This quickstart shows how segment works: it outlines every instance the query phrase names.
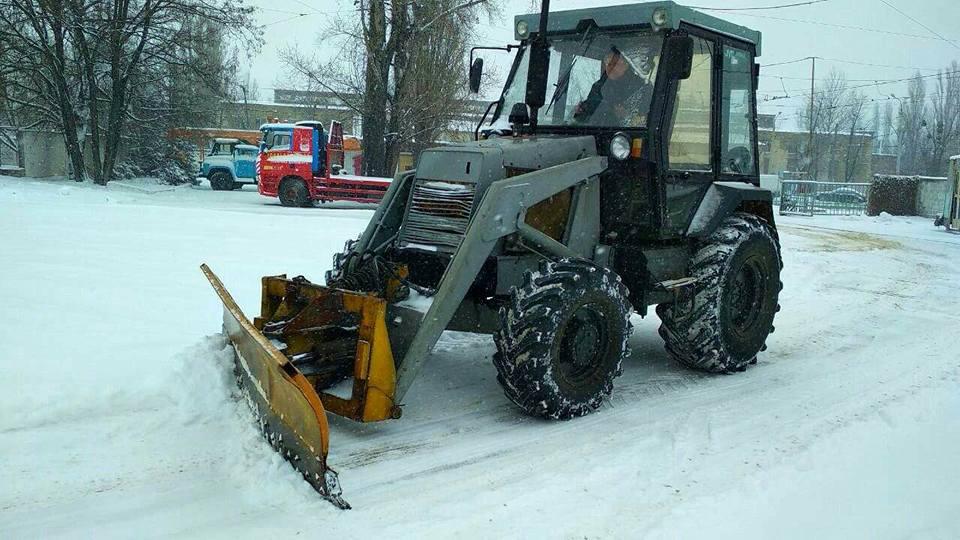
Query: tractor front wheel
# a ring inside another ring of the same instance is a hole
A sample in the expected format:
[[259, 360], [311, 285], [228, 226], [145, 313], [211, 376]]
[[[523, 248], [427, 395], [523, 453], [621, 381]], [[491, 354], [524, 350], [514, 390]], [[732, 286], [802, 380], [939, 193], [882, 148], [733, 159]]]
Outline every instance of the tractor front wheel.
[[312, 205], [308, 190], [304, 182], [298, 178], [289, 178], [281, 182], [278, 195], [282, 205], [289, 207], [308, 207]]
[[778, 301], [782, 284], [780, 280], [781, 261], [776, 233], [766, 221], [754, 215], [739, 212], [727, 218], [696, 252], [690, 263], [690, 274], [697, 279], [692, 307], [663, 304], [656, 308], [662, 323], [660, 330], [668, 354], [686, 367], [714, 373], [729, 373], [743, 370], [756, 360], [757, 354], [765, 348], [765, 341], [773, 329], [773, 320], [779, 308]]
[[498, 351], [494, 357], [499, 382], [508, 398], [529, 415], [565, 420], [585, 415], [597, 409], [611, 393], [614, 379], [622, 373], [622, 361], [629, 355], [628, 340], [631, 333], [629, 293], [616, 273], [587, 261], [562, 260], [545, 263], [537, 273], [528, 272], [521, 287], [512, 289], [510, 305], [500, 310], [500, 327], [494, 336]]

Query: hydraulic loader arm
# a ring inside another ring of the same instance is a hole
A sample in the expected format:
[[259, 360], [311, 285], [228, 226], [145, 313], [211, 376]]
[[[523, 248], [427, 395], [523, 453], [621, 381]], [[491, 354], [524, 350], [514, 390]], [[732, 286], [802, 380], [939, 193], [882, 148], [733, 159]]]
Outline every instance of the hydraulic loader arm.
[[427, 360], [428, 354], [450, 322], [483, 265], [500, 239], [514, 233], [532, 236], [533, 240], [562, 255], [574, 255], [568, 248], [526, 225], [523, 221], [526, 209], [564, 190], [597, 177], [607, 168], [607, 159], [603, 157], [590, 157], [494, 182], [486, 191], [476, 212], [470, 222], [463, 239], [446, 269], [430, 307], [424, 316], [417, 333], [411, 342], [398, 368], [395, 401], [400, 401]]

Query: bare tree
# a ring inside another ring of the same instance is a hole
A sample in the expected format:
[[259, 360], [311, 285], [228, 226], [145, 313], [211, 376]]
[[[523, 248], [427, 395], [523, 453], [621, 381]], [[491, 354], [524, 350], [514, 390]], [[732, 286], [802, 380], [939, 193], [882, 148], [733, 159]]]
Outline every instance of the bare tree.
[[330, 62], [321, 62], [294, 49], [285, 51], [282, 58], [292, 73], [339, 96], [345, 104], [362, 118], [363, 134], [363, 170], [364, 174], [387, 175], [393, 171], [400, 149], [422, 147], [464, 112], [465, 58], [477, 18], [485, 13], [490, 15], [497, 5], [496, 0], [428, 0], [417, 2], [405, 0], [357, 0], [357, 12], [349, 21], [337, 21], [326, 35], [328, 41], [333, 34], [339, 41], [344, 54]]
[[0, 70], [13, 72], [14, 100], [43, 122], [61, 129], [76, 181], [85, 177], [83, 143], [88, 133], [91, 139], [90, 159], [94, 181], [103, 184], [110, 180], [121, 150], [121, 142], [128, 122], [135, 119], [132, 104], [134, 99], [161, 84], [158, 66], [191, 65], [181, 56], [197, 18], [222, 28], [232, 28], [237, 37], [255, 47], [259, 42], [252, 32], [251, 8], [242, 3], [213, 0], [0, 0], [0, 42], [11, 44], [11, 54], [4, 55], [4, 65]]
[[896, 133], [898, 142], [901, 165], [901, 173], [912, 174], [921, 174], [924, 170], [923, 156], [927, 146], [924, 134], [927, 127], [927, 118], [928, 114], [926, 85], [923, 77], [918, 72], [909, 84], [908, 97], [900, 102], [900, 109], [898, 115]]
[[878, 133], [880, 141], [880, 151], [885, 154], [889, 154], [892, 146], [893, 120], [893, 104], [888, 101], [884, 103], [880, 125], [880, 129]]
[[812, 146], [808, 143], [804, 159], [809, 177], [814, 180], [824, 179], [825, 177], [836, 178], [838, 161], [838, 136], [846, 125], [847, 114], [845, 110], [847, 95], [847, 84], [845, 74], [834, 69], [822, 83], [816, 87], [814, 94], [814, 102], [812, 111], [807, 107], [800, 109], [798, 116], [802, 128], [813, 132]]
[[844, 182], [850, 182], [855, 181], [858, 167], [860, 166], [867, 139], [864, 132], [864, 127], [866, 120], [867, 97], [861, 91], [853, 90], [847, 93], [843, 107], [845, 114], [845, 122], [848, 127], [845, 149], [844, 170]]
[[956, 146], [960, 137], [960, 63], [953, 61], [945, 71], [940, 71], [937, 75], [931, 97], [932, 104], [930, 108], [931, 120], [929, 133], [930, 157], [931, 161], [927, 168], [927, 174], [938, 176], [946, 176], [948, 167], [947, 159]]
[[28, 0], [3, 0], [0, 4], [0, 42], [5, 43], [4, 66], [7, 101], [30, 111], [37, 125], [56, 125], [61, 129], [75, 179], [82, 180], [84, 171], [83, 154], [78, 136], [81, 120], [79, 112], [82, 99], [76, 60], [70, 40], [68, 20], [69, 12], [63, 0], [47, 0], [43, 2]]

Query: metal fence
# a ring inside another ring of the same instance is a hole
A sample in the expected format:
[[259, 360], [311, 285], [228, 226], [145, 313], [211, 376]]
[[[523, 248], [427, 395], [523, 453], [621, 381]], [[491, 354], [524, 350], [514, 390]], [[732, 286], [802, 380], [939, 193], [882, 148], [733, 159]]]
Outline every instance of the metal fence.
[[779, 203], [781, 215], [795, 214], [800, 215], [863, 215], [866, 211], [869, 192], [871, 184], [782, 180], [780, 186], [780, 198]]

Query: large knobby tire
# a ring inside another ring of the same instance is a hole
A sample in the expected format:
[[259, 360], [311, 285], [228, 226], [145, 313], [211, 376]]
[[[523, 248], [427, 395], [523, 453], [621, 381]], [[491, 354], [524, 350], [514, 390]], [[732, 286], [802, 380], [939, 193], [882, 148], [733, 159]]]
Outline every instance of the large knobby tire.
[[529, 415], [565, 420], [585, 415], [599, 408], [612, 391], [614, 379], [622, 373], [622, 362], [629, 354], [628, 339], [631, 333], [629, 293], [617, 274], [587, 261], [563, 260], [556, 262], [545, 262], [538, 273], [526, 272], [523, 286], [512, 288], [510, 304], [500, 310], [500, 327], [494, 336], [498, 351], [493, 358], [499, 382], [508, 398]]
[[782, 284], [780, 278], [782, 263], [777, 235], [766, 221], [752, 214], [738, 213], [727, 218], [701, 246], [690, 261], [690, 275], [696, 279], [693, 308], [664, 304], [657, 306], [657, 312], [662, 321], [660, 332], [669, 355], [687, 367], [714, 373], [729, 373], [739, 371], [756, 362], [757, 354], [765, 349], [766, 339], [773, 330], [773, 320], [779, 309], [778, 299]]
[[213, 172], [209, 177], [209, 181], [212, 189], [219, 191], [231, 190], [234, 184], [232, 179], [228, 173], [222, 170]]
[[299, 178], [289, 178], [282, 181], [280, 185], [278, 194], [281, 204], [288, 207], [308, 207], [313, 205], [307, 187], [303, 180]]

